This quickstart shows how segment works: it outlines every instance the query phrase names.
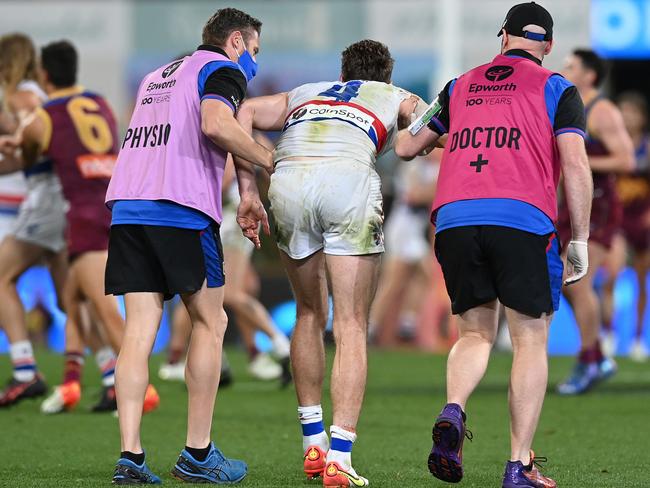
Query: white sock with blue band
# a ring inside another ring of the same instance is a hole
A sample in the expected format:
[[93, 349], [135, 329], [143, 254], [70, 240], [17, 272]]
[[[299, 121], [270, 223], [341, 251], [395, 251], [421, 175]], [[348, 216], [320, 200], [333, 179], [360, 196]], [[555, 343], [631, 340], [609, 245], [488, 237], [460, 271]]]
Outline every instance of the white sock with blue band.
[[10, 345], [10, 357], [13, 364], [13, 376], [17, 381], [26, 382], [34, 380], [37, 372], [37, 369], [31, 342], [27, 339], [22, 341], [17, 341]]
[[321, 405], [314, 405], [312, 406], [298, 406], [298, 412], [303, 434], [303, 452], [305, 452], [309, 446], [317, 446], [326, 453], [329, 447], [329, 442], [327, 434], [324, 429], [322, 408]]
[[337, 426], [333, 425], [330, 428], [331, 442], [331, 446], [327, 454], [327, 462], [334, 462], [338, 463], [340, 467], [347, 470], [351, 468], [351, 454], [353, 445], [357, 437], [356, 433], [349, 431]]

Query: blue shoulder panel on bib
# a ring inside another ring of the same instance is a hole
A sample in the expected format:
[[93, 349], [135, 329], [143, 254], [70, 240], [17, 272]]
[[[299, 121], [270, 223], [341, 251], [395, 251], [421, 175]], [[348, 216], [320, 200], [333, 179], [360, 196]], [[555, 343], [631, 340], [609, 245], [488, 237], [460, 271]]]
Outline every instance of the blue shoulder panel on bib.
[[200, 98], [202, 98], [204, 94], [205, 84], [210, 75], [219, 69], [226, 67], [240, 70], [245, 76], [244, 72], [238, 64], [232, 61], [220, 60], [212, 61], [203, 66], [198, 75], [198, 93]]

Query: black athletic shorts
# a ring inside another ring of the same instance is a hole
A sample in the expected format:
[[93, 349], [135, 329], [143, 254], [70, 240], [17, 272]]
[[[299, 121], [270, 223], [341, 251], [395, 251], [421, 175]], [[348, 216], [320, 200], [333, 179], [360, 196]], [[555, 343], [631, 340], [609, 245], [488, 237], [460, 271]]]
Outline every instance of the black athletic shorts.
[[448, 293], [452, 302], [452, 313], [459, 314], [480, 305], [499, 299], [502, 304], [524, 314], [535, 317], [558, 310], [562, 283], [563, 264], [560, 255], [560, 245], [556, 234], [539, 235], [508, 227], [485, 225], [452, 227], [437, 233], [435, 241], [435, 253], [442, 268]]
[[190, 294], [201, 289], [203, 282], [207, 280], [207, 287], [219, 287], [224, 285], [223, 254], [219, 234], [219, 229], [216, 224], [203, 230], [196, 230], [162, 226], [127, 224], [120, 224], [111, 226], [105, 281], [106, 294], [120, 295], [133, 292], [151, 292], [162, 293], [167, 300], [177, 294]]

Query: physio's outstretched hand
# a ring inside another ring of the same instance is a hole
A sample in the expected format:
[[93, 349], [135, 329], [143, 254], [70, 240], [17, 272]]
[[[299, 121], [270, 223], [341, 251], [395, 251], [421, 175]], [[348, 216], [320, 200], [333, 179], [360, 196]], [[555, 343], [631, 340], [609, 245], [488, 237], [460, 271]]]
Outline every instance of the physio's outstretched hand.
[[259, 235], [260, 223], [266, 235], [270, 235], [270, 228], [267, 214], [261, 201], [259, 196], [250, 196], [242, 195], [237, 214], [237, 221], [245, 237], [252, 241], [257, 249], [261, 248], [261, 243]]

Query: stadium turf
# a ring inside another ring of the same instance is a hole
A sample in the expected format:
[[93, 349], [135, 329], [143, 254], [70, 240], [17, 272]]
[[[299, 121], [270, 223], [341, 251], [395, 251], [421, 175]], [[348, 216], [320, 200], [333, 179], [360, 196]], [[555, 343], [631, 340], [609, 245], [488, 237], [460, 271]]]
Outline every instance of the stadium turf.
[[[557, 480], [560, 487], [647, 487], [648, 419], [650, 400], [650, 369], [621, 359], [619, 376], [590, 395], [563, 399], [554, 394], [548, 395], [535, 444], [538, 454], [550, 458], [544, 471]], [[419, 353], [373, 351], [370, 355], [370, 379], [354, 454], [354, 467], [376, 487], [444, 486], [430, 475], [425, 464], [431, 446], [430, 435], [432, 421], [444, 401], [444, 357]], [[75, 412], [49, 417], [39, 414], [37, 402], [27, 401], [9, 410], [0, 410], [0, 487], [73, 487], [108, 486], [119, 445], [117, 420], [109, 415], [90, 414], [87, 410], [98, 394], [96, 369], [90, 364], [86, 367], [84, 398]], [[214, 424], [214, 438], [229, 456], [247, 460], [250, 472], [242, 486], [255, 487], [321, 486], [320, 482], [307, 482], [302, 475], [300, 434], [292, 388], [280, 392], [273, 383], [254, 382], [246, 373], [243, 354], [229, 350], [236, 383], [219, 394]], [[506, 400], [509, 365], [508, 355], [495, 355], [485, 379], [468, 406], [468, 428], [473, 431], [475, 441], [465, 443], [466, 476], [460, 487], [499, 487], [505, 460], [509, 454], [507, 405]], [[168, 474], [184, 442], [186, 398], [182, 384], [162, 382], [151, 375], [162, 396], [161, 408], [144, 419], [144, 441], [149, 465], [169, 485], [181, 485]], [[60, 377], [62, 362], [60, 356], [42, 352], [37, 358], [51, 384]], [[567, 372], [571, 363], [568, 358], [551, 359], [551, 379], [554, 384]], [[9, 375], [6, 356], [1, 358], [0, 374], [3, 379]], [[151, 370], [155, 372], [162, 358], [154, 357]], [[325, 407], [326, 420], [331, 420], [331, 408]]]

